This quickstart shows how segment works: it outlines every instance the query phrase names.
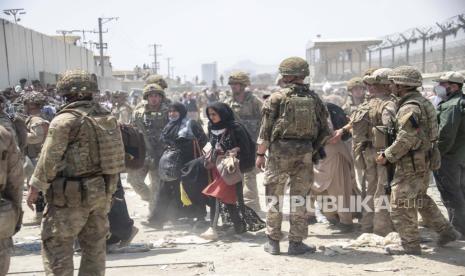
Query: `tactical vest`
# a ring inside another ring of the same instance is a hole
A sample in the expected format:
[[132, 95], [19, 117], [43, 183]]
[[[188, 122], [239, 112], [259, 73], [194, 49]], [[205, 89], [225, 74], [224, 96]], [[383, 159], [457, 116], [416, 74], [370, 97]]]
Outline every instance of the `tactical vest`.
[[272, 129], [272, 140], [281, 139], [313, 140], [317, 137], [318, 131], [318, 124], [316, 110], [317, 100], [314, 92], [305, 87], [293, 86], [283, 91], [284, 96], [279, 107], [279, 115]]
[[254, 103], [255, 98], [251, 95], [247, 95], [243, 104], [239, 103], [232, 97], [226, 102], [231, 108], [236, 116], [236, 119], [240, 122], [245, 126], [252, 136], [252, 138], [256, 140], [258, 133], [261, 116], [260, 115], [260, 110], [256, 110]]
[[143, 133], [147, 151], [147, 155], [153, 158], [156, 164], [157, 163], [164, 149], [164, 147], [160, 141], [160, 136], [163, 129], [168, 122], [168, 110], [167, 106], [163, 104], [159, 111], [153, 111], [149, 110], [145, 107], [140, 107], [135, 113], [135, 124], [138, 129]]
[[391, 102], [389, 98], [374, 98], [369, 100], [369, 108], [370, 106], [369, 114], [370, 124], [371, 128], [368, 134], [369, 138], [372, 142], [373, 147], [380, 149], [387, 147], [387, 134], [388, 130], [386, 126], [383, 125], [382, 116], [384, 108]]
[[420, 118], [418, 118], [419, 122], [417, 122], [419, 126], [418, 133], [417, 137], [421, 140], [421, 144], [416, 146], [413, 150], [417, 150], [428, 151], [432, 149], [432, 145], [438, 140], [439, 134], [436, 110], [430, 101], [423, 97], [419, 93], [419, 95], [408, 100], [402, 103], [401, 107], [408, 104], [413, 104], [419, 107], [421, 112]]
[[365, 101], [357, 107], [357, 109], [353, 112], [351, 116], [352, 132], [353, 142], [359, 144], [357, 143], [362, 143], [366, 142], [371, 141], [371, 131], [370, 108], [369, 101]]
[[92, 106], [91, 108], [81, 108], [83, 107], [64, 109], [57, 114], [67, 113], [71, 113], [79, 118], [78, 130], [75, 137], [71, 137], [64, 157], [66, 166], [63, 172], [63, 176], [72, 177], [86, 177], [98, 174], [115, 174], [125, 171], [125, 166], [124, 161], [125, 157], [125, 153], [120, 130], [115, 117]]

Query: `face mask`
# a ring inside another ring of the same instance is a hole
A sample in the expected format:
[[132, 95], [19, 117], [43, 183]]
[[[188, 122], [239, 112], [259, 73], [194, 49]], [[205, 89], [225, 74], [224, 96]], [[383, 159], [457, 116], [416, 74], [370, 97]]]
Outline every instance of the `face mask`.
[[434, 87], [434, 91], [438, 97], [440, 97], [442, 99], [446, 99], [448, 94], [446, 88], [445, 88], [442, 86], [438, 85]]
[[178, 115], [171, 115], [173, 116], [169, 116], [169, 120], [172, 121], [176, 121], [181, 117]]

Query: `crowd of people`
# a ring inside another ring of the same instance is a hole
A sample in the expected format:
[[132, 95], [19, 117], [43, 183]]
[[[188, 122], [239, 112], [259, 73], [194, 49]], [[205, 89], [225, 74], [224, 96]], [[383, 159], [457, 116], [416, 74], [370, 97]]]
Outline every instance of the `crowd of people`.
[[[236, 234], [264, 229], [268, 239], [263, 250], [273, 255], [281, 254], [283, 198], [289, 188], [290, 204], [289, 256], [315, 252], [315, 246], [303, 243], [308, 234], [308, 225], [322, 219], [316, 214], [320, 211], [332, 226], [342, 233], [358, 231], [385, 236], [391, 232], [399, 232], [402, 246], [387, 248], [388, 254], [421, 254], [417, 211], [425, 225], [438, 233], [438, 245], [442, 246], [465, 236], [465, 106], [462, 90], [464, 78], [459, 72], [448, 72], [440, 77], [432, 95], [421, 93], [422, 75], [412, 66], [370, 69], [362, 76], [349, 80], [345, 89], [334, 90], [327, 86], [315, 93], [305, 81], [309, 74], [308, 62], [295, 56], [281, 62], [276, 86], [259, 96], [253, 93], [247, 72], [234, 72], [228, 77], [229, 92], [206, 90], [198, 93], [186, 92], [181, 95], [170, 95], [166, 81], [159, 74], [146, 78], [141, 100], [132, 97], [125, 91], [99, 93], [96, 75], [79, 70], [65, 72], [55, 87], [43, 88], [38, 81], [27, 87], [24, 79], [13, 89], [7, 89], [1, 94], [0, 128], [2, 159], [0, 171], [1, 210], [0, 243], [0, 276], [8, 272], [11, 238], [24, 225], [41, 224], [42, 253], [46, 275], [73, 275], [73, 251], [79, 246], [81, 253], [80, 275], [104, 275], [106, 248], [128, 246], [139, 231], [130, 217], [124, 196], [121, 174], [127, 172], [127, 182], [143, 201], [148, 201], [149, 213], [143, 226], [161, 229], [168, 223], [187, 222], [205, 230], [200, 237], [217, 241], [219, 231], [229, 231]], [[427, 193], [433, 171], [435, 181], [448, 212], [447, 219]], [[22, 221], [22, 192], [25, 184], [28, 190], [26, 203], [36, 213], [32, 221]], [[257, 180], [258, 173], [264, 174], [266, 208], [261, 207]], [[364, 209], [353, 208], [353, 199], [365, 202]]]

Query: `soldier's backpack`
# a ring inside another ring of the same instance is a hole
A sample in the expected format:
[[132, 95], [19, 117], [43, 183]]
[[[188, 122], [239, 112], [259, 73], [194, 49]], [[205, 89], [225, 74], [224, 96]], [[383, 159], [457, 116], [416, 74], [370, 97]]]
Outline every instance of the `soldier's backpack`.
[[145, 143], [143, 135], [137, 128], [131, 125], [125, 124], [121, 124], [120, 126], [122, 137], [123, 142], [126, 155], [125, 156], [125, 164], [126, 168], [131, 169], [139, 169], [143, 167], [145, 159], [146, 153]]
[[314, 92], [304, 88], [295, 86], [290, 88], [284, 92], [284, 97], [281, 102], [279, 109], [279, 117], [276, 122], [272, 132], [272, 139], [300, 139], [311, 140], [316, 138], [318, 130], [317, 114], [316, 113], [317, 96]]

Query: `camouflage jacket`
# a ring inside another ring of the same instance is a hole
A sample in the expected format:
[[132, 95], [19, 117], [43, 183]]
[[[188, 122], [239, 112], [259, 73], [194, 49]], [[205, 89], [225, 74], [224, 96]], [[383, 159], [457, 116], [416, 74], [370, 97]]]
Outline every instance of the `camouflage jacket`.
[[392, 145], [385, 150], [385, 155], [388, 161], [392, 163], [400, 162], [399, 167], [413, 169], [416, 171], [426, 170], [426, 152], [432, 149], [432, 141], [438, 138], [432, 137], [437, 135], [437, 120], [435, 116], [428, 118], [428, 113], [434, 113], [434, 108], [431, 103], [426, 99], [417, 91], [413, 91], [408, 93], [399, 99], [395, 125], [396, 133], [396, 138]]
[[255, 96], [250, 92], [246, 92], [243, 103], [241, 103], [235, 100], [232, 96], [228, 97], [225, 101], [226, 104], [229, 105], [234, 112], [236, 119], [244, 125], [252, 136], [252, 139], [256, 140], [258, 136], [259, 127], [261, 116], [262, 102]]
[[[262, 117], [260, 129], [257, 141], [257, 144], [263, 144], [268, 147], [272, 140], [272, 136], [273, 128], [280, 115], [280, 110], [282, 101], [285, 100], [287, 94], [291, 86], [288, 86], [272, 94], [264, 103], [262, 109]], [[324, 104], [318, 96], [319, 95], [314, 94], [315, 104], [315, 111], [317, 122], [317, 137], [312, 142], [315, 150], [324, 145], [325, 141], [330, 134], [330, 130], [328, 124], [328, 112]], [[315, 93], [309, 90], [307, 85], [296, 85], [310, 93]]]
[[3, 198], [9, 199], [19, 212], [21, 209], [24, 180], [22, 157], [19, 149], [14, 138], [14, 134], [2, 125], [4, 124], [0, 122], [0, 151], [2, 154], [2, 159], [0, 163], [0, 197]]
[[98, 114], [109, 115], [109, 111], [104, 108], [98, 103], [91, 101], [78, 101], [66, 105], [51, 122], [48, 131], [37, 165], [31, 180], [31, 184], [40, 190], [45, 191], [50, 188], [50, 183], [60, 174], [65, 177], [72, 177], [76, 178], [85, 177], [89, 177], [101, 174], [99, 148], [94, 129], [83, 123], [82, 116], [69, 112], [63, 112], [64, 109], [69, 110], [77, 110], [83, 112], [87, 112], [92, 109]]
[[147, 157], [154, 159], [155, 163], [160, 159], [164, 149], [164, 146], [160, 140], [161, 133], [163, 129], [168, 122], [168, 106], [164, 103], [157, 109], [151, 108], [148, 104], [140, 105], [135, 109], [133, 113], [132, 122], [143, 134], [147, 153]]
[[39, 155], [47, 134], [49, 122], [37, 115], [33, 115], [28, 117], [26, 121], [26, 125], [28, 132], [27, 136], [27, 140], [26, 155], [30, 158], [37, 158]]

